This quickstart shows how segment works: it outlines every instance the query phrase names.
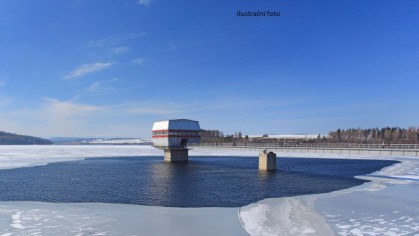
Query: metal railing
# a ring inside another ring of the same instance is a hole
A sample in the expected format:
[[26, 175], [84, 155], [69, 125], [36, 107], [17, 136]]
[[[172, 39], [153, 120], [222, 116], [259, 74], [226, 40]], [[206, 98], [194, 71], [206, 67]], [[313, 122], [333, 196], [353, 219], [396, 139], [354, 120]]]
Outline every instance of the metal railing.
[[419, 150], [419, 144], [369, 144], [347, 143], [286, 143], [242, 143], [244, 142], [237, 143], [233, 142], [231, 143], [204, 143], [188, 145], [189, 148], [198, 147], [216, 147], [233, 148], [237, 147], [262, 148], [310, 148], [317, 149], [315, 148], [324, 149], [375, 149], [408, 150]]

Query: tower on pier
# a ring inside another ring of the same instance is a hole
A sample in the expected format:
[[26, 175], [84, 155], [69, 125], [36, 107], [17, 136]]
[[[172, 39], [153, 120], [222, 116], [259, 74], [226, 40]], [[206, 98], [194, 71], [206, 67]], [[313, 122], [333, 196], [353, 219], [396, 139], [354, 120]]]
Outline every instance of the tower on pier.
[[164, 149], [164, 161], [169, 162], [188, 161], [188, 152], [187, 145], [199, 143], [200, 139], [200, 133], [201, 129], [198, 121], [191, 120], [185, 119], [176, 119], [172, 120], [167, 120], [155, 122], [152, 129], [152, 136], [153, 146], [160, 149]]

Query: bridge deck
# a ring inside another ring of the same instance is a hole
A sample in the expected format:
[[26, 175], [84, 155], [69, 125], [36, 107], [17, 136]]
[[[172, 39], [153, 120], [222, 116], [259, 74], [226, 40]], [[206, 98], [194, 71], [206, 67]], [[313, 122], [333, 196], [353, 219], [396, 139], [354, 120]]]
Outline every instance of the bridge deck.
[[332, 147], [334, 148], [320, 147], [291, 147], [269, 146], [258, 146], [250, 145], [252, 146], [232, 145], [193, 145], [188, 147], [188, 149], [197, 150], [234, 150], [253, 151], [257, 151], [259, 152], [265, 150], [274, 152], [303, 153], [313, 153], [336, 154], [365, 155], [378, 156], [404, 156], [419, 157], [419, 149], [415, 149], [385, 148], [350, 148], [346, 147], [344, 148], [340, 148]]

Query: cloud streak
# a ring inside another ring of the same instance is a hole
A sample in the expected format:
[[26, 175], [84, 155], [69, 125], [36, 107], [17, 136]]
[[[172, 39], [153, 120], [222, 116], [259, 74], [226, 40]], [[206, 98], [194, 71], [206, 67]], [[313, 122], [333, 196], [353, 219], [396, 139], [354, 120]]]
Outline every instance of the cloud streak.
[[111, 46], [119, 45], [131, 40], [137, 39], [142, 37], [146, 35], [146, 33], [142, 32], [140, 33], [132, 33], [114, 36], [104, 38], [97, 40], [90, 41], [87, 45], [90, 47], [94, 47]]
[[112, 92], [117, 90], [113, 87], [113, 83], [117, 82], [118, 80], [117, 78], [113, 78], [115, 79], [97, 81], [93, 82], [86, 90], [89, 92]]
[[152, 0], [138, 0], [137, 3], [138, 4], [144, 6], [149, 6], [151, 4]]
[[57, 99], [51, 98], [43, 98], [44, 102], [45, 100], [46, 106], [44, 112], [45, 112], [51, 116], [56, 117], [66, 118], [73, 117], [77, 117], [84, 116], [96, 113], [97, 112], [106, 110], [106, 107], [95, 106], [93, 105], [78, 104], [71, 101], [61, 101]]
[[117, 47], [115, 48], [111, 51], [115, 54], [121, 54], [129, 52], [129, 47]]
[[38, 110], [33, 110], [32, 113], [34, 120], [38, 120], [37, 125], [37, 132], [45, 132], [44, 136], [55, 135], [73, 136], [82, 135], [86, 135], [94, 132], [89, 128], [96, 124], [99, 119], [105, 114], [109, 108], [105, 106], [100, 106], [88, 104], [77, 103], [73, 100], [61, 100], [53, 98], [43, 98], [43, 106]]
[[145, 60], [145, 58], [137, 58], [131, 61], [133, 62], [131, 63], [139, 65], [144, 64]]
[[113, 62], [95, 62], [97, 63], [84, 64], [76, 68], [63, 77], [65, 79], [72, 79], [80, 77], [85, 75], [88, 74], [104, 70], [110, 67], [114, 64], [116, 64]]

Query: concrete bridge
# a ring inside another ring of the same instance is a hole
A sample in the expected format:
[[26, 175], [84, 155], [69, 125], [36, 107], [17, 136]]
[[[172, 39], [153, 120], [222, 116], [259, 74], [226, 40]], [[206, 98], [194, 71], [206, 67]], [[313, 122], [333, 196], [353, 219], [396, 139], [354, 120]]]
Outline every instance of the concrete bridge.
[[232, 150], [255, 151], [260, 152], [266, 150], [272, 152], [279, 153], [283, 152], [290, 153], [312, 153], [335, 154], [366, 155], [377, 156], [402, 156], [419, 157], [419, 145], [415, 144], [411, 145], [399, 144], [384, 145], [370, 144], [320, 144], [284, 146], [268, 144], [227, 144], [197, 144], [193, 145], [189, 145], [187, 149], [198, 150]]

